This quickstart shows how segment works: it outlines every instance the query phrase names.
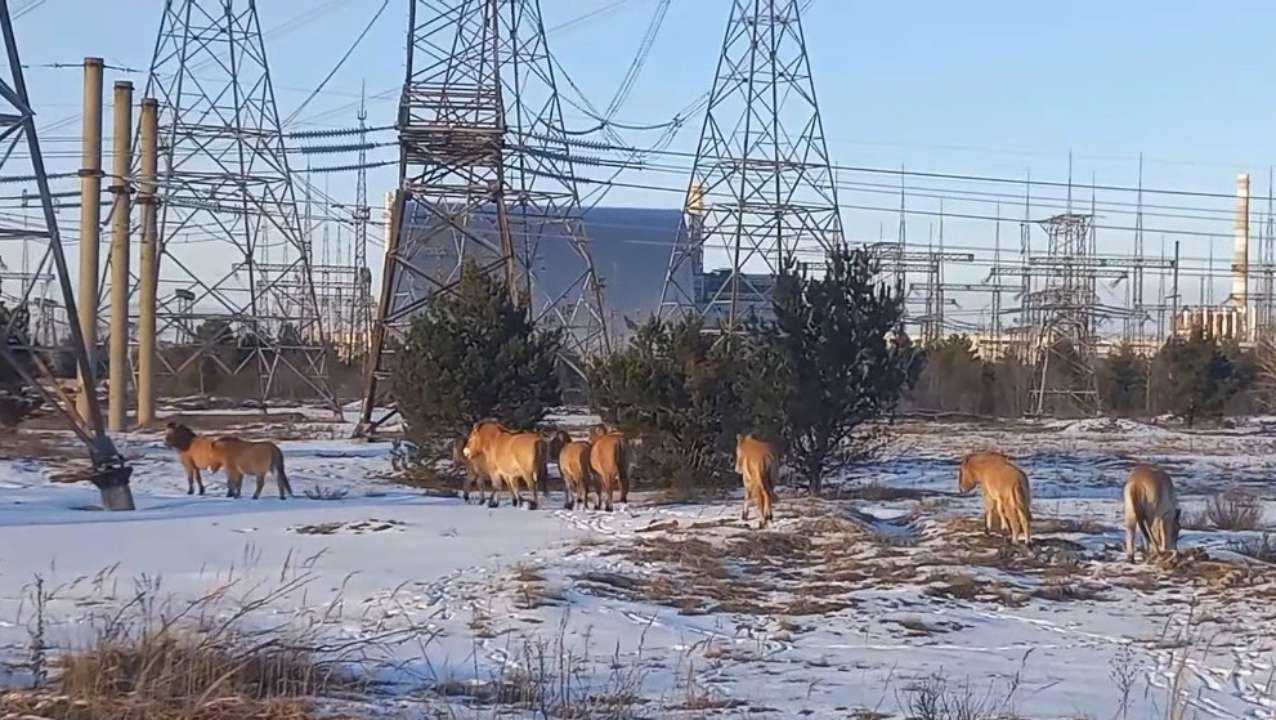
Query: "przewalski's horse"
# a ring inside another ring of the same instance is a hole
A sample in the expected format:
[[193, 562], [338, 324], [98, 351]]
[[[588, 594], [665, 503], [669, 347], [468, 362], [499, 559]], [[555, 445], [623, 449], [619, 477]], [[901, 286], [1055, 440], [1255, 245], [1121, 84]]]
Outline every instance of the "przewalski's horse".
[[550, 455], [555, 458], [565, 485], [565, 508], [572, 509], [576, 507], [587, 509], [589, 505], [589, 493], [594, 490], [597, 500], [596, 509], [601, 509], [602, 496], [591, 466], [591, 444], [586, 441], [574, 441], [567, 433], [560, 430], [555, 433], [549, 443]]
[[959, 470], [959, 492], [966, 493], [978, 485], [982, 490], [985, 512], [985, 530], [992, 533], [998, 520], [1009, 531], [1012, 544], [1021, 533], [1025, 544], [1031, 544], [1031, 491], [1026, 475], [1003, 454], [993, 451], [971, 453], [962, 459]]
[[510, 491], [513, 505], [518, 506], [524, 501], [519, 487], [520, 483], [531, 491], [532, 497], [528, 502], [529, 510], [538, 508], [540, 490], [546, 484], [548, 446], [536, 432], [514, 432], [494, 421], [483, 421], [473, 425], [463, 450], [464, 457], [474, 464], [479, 473], [490, 478], [495, 482], [503, 482]]
[[1126, 556], [1129, 563], [1134, 561], [1136, 537], [1136, 529], [1143, 535], [1145, 558], [1149, 561], [1162, 554], [1176, 554], [1180, 528], [1181, 510], [1178, 506], [1175, 489], [1171, 478], [1161, 468], [1140, 463], [1131, 470], [1123, 490], [1126, 540]]
[[242, 493], [242, 481], [244, 475], [256, 475], [256, 487], [252, 499], [258, 499], [264, 487], [266, 473], [273, 474], [281, 500], [294, 495], [285, 471], [283, 454], [279, 447], [272, 442], [265, 441], [255, 442], [232, 437], [221, 437], [214, 441], [214, 450], [221, 458], [226, 469], [228, 485], [228, 496], [240, 497]]
[[765, 528], [773, 517], [772, 507], [775, 502], [775, 475], [777, 471], [777, 454], [771, 444], [751, 434], [738, 434], [737, 439], [735, 471], [741, 475], [745, 491], [744, 504], [741, 516], [742, 521], [747, 522], [750, 503], [756, 504], [762, 516], [759, 525], [759, 529]]
[[169, 422], [164, 440], [166, 445], [176, 450], [180, 461], [187, 474], [188, 486], [188, 494], [193, 494], [197, 485], [201, 496], [205, 494], [205, 489], [200, 472], [204, 468], [215, 474], [223, 465], [220, 455], [214, 451], [214, 440], [197, 434], [184, 424]]
[[589, 460], [591, 469], [598, 483], [600, 500], [605, 496], [605, 509], [610, 513], [613, 509], [612, 501], [615, 490], [619, 489], [621, 502], [627, 502], [629, 489], [627, 446], [626, 438], [619, 430], [611, 429], [599, 424], [589, 430], [590, 443]]

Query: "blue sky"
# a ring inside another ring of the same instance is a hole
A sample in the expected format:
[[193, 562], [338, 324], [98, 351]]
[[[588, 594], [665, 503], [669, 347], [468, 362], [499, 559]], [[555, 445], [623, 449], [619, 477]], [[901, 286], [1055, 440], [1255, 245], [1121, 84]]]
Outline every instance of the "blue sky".
[[[1276, 94], [1268, 92], [1273, 62], [1265, 51], [1276, 23], [1276, 3], [1242, 0], [1227, 3], [1127, 1], [1117, 2], [1026, 3], [1009, 1], [880, 3], [816, 0], [803, 21], [832, 157], [841, 164], [980, 174], [1065, 179], [1070, 150], [1077, 180], [1126, 185], [1137, 180], [1137, 154], [1144, 153], [1147, 185], [1231, 192], [1237, 170], [1255, 173], [1254, 193], [1266, 195], [1267, 167], [1276, 160], [1269, 141]], [[159, 1], [45, 0], [15, 23], [32, 93], [54, 170], [73, 169], [76, 139], [79, 123], [54, 124], [79, 112], [80, 76], [77, 70], [39, 67], [49, 63], [77, 63], [88, 53], [140, 71], [136, 74], [108, 73], [143, 84], [160, 15]], [[371, 0], [274, 0], [259, 3], [281, 114], [287, 117], [326, 73], [381, 3]], [[726, 0], [675, 0], [634, 94], [618, 116], [631, 123], [664, 121], [709, 88], [728, 9]], [[632, 0], [615, 9], [611, 0], [542, 0], [546, 25], [551, 28], [601, 9], [597, 15], [551, 34], [550, 43], [561, 64], [595, 104], [604, 106], [624, 73], [656, 3], [652, 0]], [[371, 124], [390, 124], [403, 69], [407, 1], [395, 0], [322, 96], [308, 106], [298, 127], [351, 127], [361, 80], [371, 94], [391, 90], [389, 98], [370, 102]], [[845, 211], [845, 221], [852, 238], [894, 233], [895, 219], [882, 213]], [[966, 226], [954, 220], [948, 226], [954, 245], [967, 233], [971, 244], [987, 244], [987, 224]], [[1185, 239], [1184, 255], [1225, 254], [1228, 240]], [[392, 168], [371, 172], [370, 194], [375, 200], [395, 182]], [[694, 150], [698, 119], [684, 127], [673, 148]], [[610, 204], [650, 203], [650, 197], [614, 190]], [[331, 191], [341, 198], [353, 194], [353, 178], [332, 177]], [[931, 221], [910, 219], [910, 237], [924, 237]], [[587, 119], [569, 113], [569, 125], [588, 125]]]

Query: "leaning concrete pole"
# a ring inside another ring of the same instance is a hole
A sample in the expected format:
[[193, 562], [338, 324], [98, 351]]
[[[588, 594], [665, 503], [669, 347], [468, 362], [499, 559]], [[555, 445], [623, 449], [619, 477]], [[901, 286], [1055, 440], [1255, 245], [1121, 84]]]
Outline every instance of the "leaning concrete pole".
[[137, 201], [140, 206], [141, 239], [140, 244], [137, 406], [137, 425], [146, 428], [155, 421], [155, 394], [154, 389], [156, 338], [156, 318], [158, 271], [157, 226], [156, 222], [157, 126], [158, 100], [146, 97], [141, 101], [140, 121], [140, 186]]
[[111, 190], [114, 196], [112, 215], [110, 316], [108, 430], [112, 432], [122, 432], [126, 429], [128, 377], [130, 373], [128, 359], [128, 332], [130, 188], [128, 182], [131, 158], [132, 112], [132, 82], [118, 81], [114, 84], [113, 171]]
[[84, 79], [82, 160], [79, 172], [81, 187], [80, 234], [77, 303], [81, 330], [90, 367], [90, 377], [79, 376], [80, 392], [77, 401], [77, 409], [82, 419], [89, 416], [88, 399], [97, 390], [95, 381], [98, 308], [99, 238], [101, 187], [103, 88], [103, 59], [90, 57], [84, 60]]

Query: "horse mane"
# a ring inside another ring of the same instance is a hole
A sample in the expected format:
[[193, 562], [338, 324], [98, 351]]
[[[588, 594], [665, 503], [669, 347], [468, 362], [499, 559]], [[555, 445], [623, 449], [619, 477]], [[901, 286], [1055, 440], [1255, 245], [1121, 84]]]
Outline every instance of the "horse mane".
[[168, 432], [165, 438], [166, 443], [180, 452], [184, 452], [190, 449], [193, 442], [198, 435], [188, 427], [183, 424], [168, 423]]

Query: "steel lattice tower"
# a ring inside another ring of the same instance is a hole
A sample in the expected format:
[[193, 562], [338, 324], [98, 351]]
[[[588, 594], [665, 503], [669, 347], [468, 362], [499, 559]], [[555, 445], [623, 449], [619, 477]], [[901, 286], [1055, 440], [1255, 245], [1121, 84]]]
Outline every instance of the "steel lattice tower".
[[[1046, 286], [1028, 296], [1038, 331], [1037, 346], [1039, 375], [1032, 392], [1031, 408], [1037, 415], [1072, 410], [1087, 414], [1095, 414], [1099, 407], [1096, 376], [1093, 365], [1097, 318], [1096, 269], [1092, 261], [1093, 215], [1067, 212], [1039, 222], [1048, 237], [1048, 255], [1037, 266], [1046, 272]], [[1067, 400], [1071, 407], [1058, 407], [1055, 400]]]
[[503, 273], [512, 291], [530, 299], [534, 319], [567, 329], [563, 361], [579, 371], [581, 358], [607, 349], [603, 296], [581, 220], [573, 157], [564, 129], [555, 68], [547, 44], [538, 0], [414, 0], [410, 4], [407, 73], [399, 110], [400, 168], [399, 183], [366, 384], [361, 431], [368, 432], [390, 416], [372, 419], [373, 408], [381, 401], [377, 386], [389, 370], [387, 341], [405, 330], [410, 318], [434, 298], [455, 288], [463, 261], [472, 260], [483, 270]]
[[[690, 182], [680, 236], [672, 251], [659, 312], [695, 312], [730, 329], [751, 312], [769, 312], [771, 286], [785, 256], [811, 254], [821, 256], [844, 243], [835, 187], [800, 19], [799, 0], [732, 0], [732, 6]], [[725, 269], [705, 274], [709, 262]]]
[[[39, 215], [33, 219], [6, 215], [0, 222], [0, 236], [11, 241], [6, 248], [25, 246], [32, 251], [33, 277], [55, 276], [61, 305], [65, 312], [71, 339], [70, 350], [83, 377], [92, 378], [93, 370], [87, 354], [40, 145], [6, 0], [0, 0], [0, 29], [5, 53], [0, 78], [0, 182], [33, 182], [37, 189], [34, 205]], [[102, 411], [96, 395], [90, 392], [86, 399], [87, 416], [79, 414], [74, 400], [61, 389], [46, 360], [67, 348], [41, 344], [31, 331], [31, 306], [44, 313], [42, 298], [32, 298], [32, 291], [41, 283], [22, 281], [20, 290], [9, 295], [14, 304], [0, 303], [0, 363], [19, 375], [29, 389], [58, 412], [88, 449], [95, 471], [90, 478], [102, 491], [104, 501], [109, 509], [133, 509], [127, 483], [131, 472], [106, 433]]]
[[231, 365], [215, 352], [218, 338], [198, 338], [194, 346], [161, 353], [160, 367], [175, 375], [196, 362], [211, 361], [229, 375], [255, 368], [262, 407], [280, 392], [275, 383], [282, 373], [292, 376], [339, 412], [339, 408], [327, 381], [328, 342], [313, 282], [311, 248], [303, 234], [255, 0], [165, 0], [145, 94], [159, 101], [160, 163], [159, 173], [161, 270], [157, 330], [160, 341], [194, 337], [200, 324], [209, 320], [230, 322], [240, 346], [251, 350]]
[[365, 101], [361, 90], [361, 101], [358, 116], [360, 130], [357, 180], [356, 185], [356, 206], [354, 210], [355, 232], [353, 265], [355, 274], [355, 295], [352, 313], [350, 345], [352, 357], [358, 357], [367, 363], [369, 338], [372, 322], [371, 278], [367, 261], [367, 232], [371, 214], [367, 198], [367, 185], [366, 152], [367, 140], [366, 125], [367, 115]]

